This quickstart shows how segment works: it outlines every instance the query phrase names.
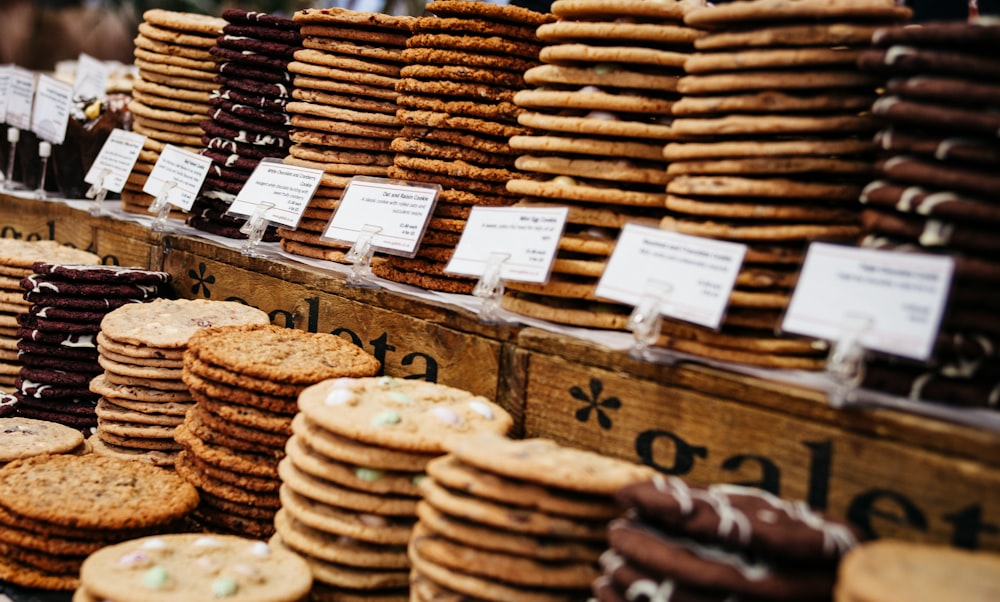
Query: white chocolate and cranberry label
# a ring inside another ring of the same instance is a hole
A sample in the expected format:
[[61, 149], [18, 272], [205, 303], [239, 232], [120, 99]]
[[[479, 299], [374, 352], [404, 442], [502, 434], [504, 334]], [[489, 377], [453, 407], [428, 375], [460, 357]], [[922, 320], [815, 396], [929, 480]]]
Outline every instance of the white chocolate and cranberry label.
[[264, 208], [264, 217], [270, 222], [291, 228], [295, 228], [320, 183], [323, 174], [322, 170], [292, 165], [288, 165], [265, 159], [259, 163], [231, 205], [227, 212], [243, 216], [251, 216]]
[[[787, 332], [833, 340], [856, 335], [864, 348], [925, 361], [930, 356], [948, 296], [954, 265], [953, 259], [947, 256], [857, 248], [825, 243], [813, 243], [810, 247], [782, 325]], [[845, 328], [855, 328], [857, 332], [845, 332]]]

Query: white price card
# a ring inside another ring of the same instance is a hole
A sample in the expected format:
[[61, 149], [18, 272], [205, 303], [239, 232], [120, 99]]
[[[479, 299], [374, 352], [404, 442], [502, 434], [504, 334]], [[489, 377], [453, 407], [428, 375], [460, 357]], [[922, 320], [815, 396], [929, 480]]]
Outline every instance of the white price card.
[[548, 279], [568, 213], [568, 207], [523, 208], [519, 207], [477, 207], [472, 209], [458, 244], [444, 271], [452, 273], [482, 277], [492, 253], [504, 253], [510, 256], [501, 264], [500, 277], [505, 280], [538, 283], [545, 283]]
[[11, 68], [10, 79], [7, 101], [6, 121], [9, 125], [21, 130], [31, 130], [31, 120], [35, 91], [35, 74], [25, 69], [15, 66]]
[[319, 185], [323, 174], [322, 170], [292, 165], [286, 165], [277, 160], [264, 159], [258, 164], [230, 207], [227, 212], [248, 217], [254, 215], [258, 208], [270, 204], [263, 216], [270, 222], [292, 228], [296, 227], [305, 209]]
[[8, 101], [8, 97], [11, 81], [13, 66], [8, 64], [0, 66], [0, 123], [6, 123], [6, 118]]
[[953, 258], [935, 255], [857, 248], [825, 243], [811, 243], [782, 325], [783, 331], [836, 341], [844, 335], [849, 324], [865, 324], [859, 336], [861, 345], [866, 348], [900, 356], [923, 360], [930, 356], [947, 299], [954, 266]]
[[167, 143], [159, 156], [143, 187], [143, 192], [158, 198], [165, 190], [167, 202], [185, 211], [189, 211], [194, 203], [212, 164], [212, 159]]
[[107, 86], [112, 70], [111, 64], [104, 62], [84, 53], [80, 53], [78, 57], [73, 93], [73, 99], [94, 100], [100, 100], [107, 97]]
[[344, 190], [338, 207], [323, 233], [321, 238], [339, 242], [356, 243], [363, 228], [370, 225], [380, 229], [372, 238], [372, 248], [391, 254], [411, 257], [415, 254], [435, 205], [440, 186], [436, 185], [412, 183], [391, 179], [355, 176]]
[[698, 237], [627, 222], [623, 228], [595, 291], [596, 296], [635, 306], [639, 305], [644, 295], [655, 294], [659, 298], [661, 314], [715, 329], [719, 327], [728, 305], [730, 295], [747, 249], [743, 244]]
[[109, 191], [116, 192], [121, 192], [143, 147], [146, 136], [119, 129], [113, 129], [84, 178], [85, 182], [92, 185], [97, 185]]
[[62, 143], [65, 138], [72, 102], [73, 89], [71, 85], [60, 81], [46, 74], [41, 74], [38, 79], [34, 105], [32, 115], [31, 130], [41, 139], [57, 145]]

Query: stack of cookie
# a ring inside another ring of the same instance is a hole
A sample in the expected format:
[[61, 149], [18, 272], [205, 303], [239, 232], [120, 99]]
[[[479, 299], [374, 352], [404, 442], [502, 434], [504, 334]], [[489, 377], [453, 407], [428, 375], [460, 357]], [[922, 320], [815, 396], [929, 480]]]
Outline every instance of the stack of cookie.
[[343, 262], [346, 245], [320, 240], [321, 235], [338, 204], [343, 191], [353, 176], [385, 177], [392, 160], [390, 142], [400, 132], [396, 116], [395, 89], [402, 63], [401, 53], [414, 18], [331, 8], [301, 10], [292, 17], [301, 27], [304, 49], [296, 53], [289, 69], [294, 77], [293, 99], [288, 108], [294, 128], [291, 137], [293, 143], [285, 159], [285, 163], [319, 169], [325, 171], [319, 188], [307, 207], [296, 229], [279, 228], [282, 249], [294, 254]]
[[[19, 318], [29, 313], [32, 301], [25, 299], [25, 293], [21, 286], [22, 279], [34, 273], [33, 266], [36, 262], [43, 261], [99, 264], [101, 259], [92, 253], [71, 248], [52, 241], [27, 241], [10, 238], [0, 238], [0, 391], [13, 392], [21, 365], [19, 358]], [[88, 354], [82, 355], [84, 359], [94, 359], [93, 344]]]
[[996, 343], [1000, 340], [1000, 296], [996, 293], [1000, 275], [1000, 245], [993, 234], [1000, 219], [998, 200], [1000, 149], [996, 134], [1000, 126], [1000, 62], [988, 52], [1000, 42], [1000, 25], [985, 22], [925, 24], [919, 28], [887, 28], [877, 32], [873, 39], [876, 46], [861, 58], [861, 67], [890, 79], [885, 94], [873, 105], [873, 111], [887, 126], [876, 136], [881, 152], [876, 180], [864, 190], [862, 219], [869, 246], [909, 246], [913, 251], [954, 253], [956, 264], [952, 290], [941, 333], [930, 365], [875, 356], [867, 368], [866, 386], [900, 395], [967, 406], [995, 406], [1000, 369]]
[[[247, 238], [239, 230], [246, 219], [225, 214], [230, 205], [262, 158], [283, 158], [288, 148], [289, 118], [285, 111], [291, 84], [287, 66], [292, 56], [302, 45], [297, 25], [291, 19], [243, 9], [227, 9], [222, 15], [225, 24], [210, 54], [216, 59], [217, 89], [210, 100], [211, 108], [201, 126], [205, 131], [203, 155], [210, 157], [213, 162], [201, 194], [192, 208], [188, 224], [198, 229], [230, 238]], [[265, 240], [278, 240], [271, 227], [265, 234]]]
[[683, 25], [683, 16], [703, 2], [629, 0], [621, 3], [601, 0], [558, 0], [551, 5], [559, 21], [539, 27], [538, 36], [552, 44], [540, 53], [545, 64], [527, 71], [524, 78], [537, 88], [518, 92], [514, 102], [526, 109], [519, 122], [536, 129], [536, 135], [511, 137], [510, 144], [520, 154], [516, 166], [539, 179], [514, 178], [507, 185], [508, 190], [523, 196], [522, 205], [558, 204], [570, 206], [566, 228], [548, 285], [508, 282], [503, 307], [519, 313], [579, 326], [624, 329], [630, 309], [613, 303], [598, 303], [593, 293], [621, 227], [628, 221], [655, 225], [664, 214], [666, 174], [662, 145], [675, 138], [669, 122], [683, 65], [701, 31]]
[[184, 357], [183, 378], [196, 402], [176, 436], [183, 449], [176, 462], [177, 472], [204, 493], [196, 516], [211, 529], [259, 537], [274, 533], [274, 515], [280, 503], [277, 491], [280, 485], [278, 465], [292, 430], [291, 425], [299, 394], [309, 386], [326, 379], [371, 376], [380, 370], [380, 362], [360, 348], [332, 334], [312, 333], [269, 325], [208, 329], [192, 337]]
[[215, 62], [210, 52], [225, 23], [222, 19], [206, 15], [157, 9], [145, 11], [135, 39], [135, 64], [138, 69], [138, 76], [133, 85], [133, 99], [128, 106], [134, 117], [133, 130], [148, 137], [122, 193], [122, 206], [125, 211], [147, 214], [154, 198], [141, 190], [147, 178], [166, 143], [195, 151], [202, 147], [201, 138], [204, 132], [200, 124], [208, 113], [211, 93], [219, 86], [214, 82]]
[[939, 545], [933, 545], [885, 539], [860, 545], [850, 552], [840, 565], [834, 599], [838, 602], [887, 602], [891, 600], [907, 600], [911, 601], [951, 599], [973, 602], [988, 602], [997, 598], [999, 587], [996, 576], [1000, 573], [1000, 556], [994, 552], [965, 550]]
[[81, 566], [87, 555], [108, 545], [137, 537], [171, 531], [198, 503], [197, 491], [177, 476], [160, 468], [91, 454], [77, 455], [60, 454], [35, 456], [12, 462], [0, 469], [0, 580], [25, 587], [52, 590], [72, 590], [78, 586]]
[[332, 599], [406, 600], [409, 570], [406, 549], [416, 518], [419, 493], [417, 486], [429, 461], [443, 453], [443, 440], [454, 434], [492, 433], [499, 437], [512, 426], [512, 418], [499, 406], [465, 391], [422, 381], [380, 377], [376, 378], [330, 380], [309, 388], [299, 398], [300, 413], [293, 422], [294, 436], [288, 441], [287, 456], [278, 468], [283, 482], [280, 491], [282, 509], [276, 517], [277, 540], [303, 555], [312, 566], [317, 584], [314, 593]]
[[170, 534], [134, 539], [105, 548], [88, 556], [80, 571], [80, 588], [73, 598], [84, 601], [99, 600], [122, 602], [138, 598], [177, 601], [228, 598], [266, 602], [294, 602], [307, 599], [312, 580], [308, 565], [293, 554], [268, 545], [264, 542], [228, 535]]
[[148, 303], [127, 305], [108, 313], [101, 322], [97, 341], [99, 365], [105, 370], [90, 382], [90, 391], [99, 396], [97, 430], [90, 440], [97, 454], [167, 466], [174, 464], [180, 446], [174, 439], [175, 432], [192, 403], [192, 399], [182, 378], [182, 358], [190, 337], [198, 331], [207, 327], [240, 324], [269, 324], [269, 317], [262, 311], [239, 303], [204, 300], [160, 300]]
[[850, 526], [829, 520], [813, 512], [802, 502], [789, 502], [761, 490], [733, 485], [715, 485], [705, 489], [691, 488], [680, 479], [658, 475], [650, 481], [628, 485], [617, 494], [628, 515], [611, 523], [609, 527], [610, 549], [600, 558], [605, 574], [594, 583], [594, 594], [600, 602], [639, 598], [637, 594], [654, 599], [658, 592], [671, 592], [677, 599], [718, 600], [738, 599], [769, 600], [830, 600], [840, 558], [857, 544], [858, 538]]
[[84, 430], [94, 428], [98, 420], [95, 414], [96, 397], [88, 388], [88, 382], [102, 371], [95, 343], [103, 318], [116, 307], [151, 301], [163, 295], [171, 278], [168, 273], [115, 266], [58, 264], [39, 262], [33, 266], [34, 273], [20, 281], [27, 300], [33, 302], [28, 313], [20, 317], [19, 358], [22, 364], [17, 381], [18, 413], [23, 416], [55, 421]]
[[401, 73], [398, 117], [405, 127], [393, 144], [396, 155], [388, 174], [393, 178], [441, 185], [438, 201], [416, 258], [389, 257], [372, 268], [376, 276], [441, 291], [469, 293], [475, 280], [444, 275], [443, 270], [451, 256], [472, 206], [500, 206], [513, 204], [517, 197], [505, 189], [505, 181], [518, 176], [512, 160], [514, 155], [507, 142], [510, 136], [530, 133], [516, 121], [522, 110], [513, 103], [514, 94], [525, 87], [523, 72], [537, 64], [542, 45], [535, 34], [536, 28], [554, 17], [520, 7], [451, 0], [435, 0], [426, 7], [432, 15], [418, 19], [403, 56], [407, 63]]
[[586, 600], [592, 583], [599, 575], [596, 561], [607, 545], [607, 521], [620, 513], [612, 495], [624, 486], [650, 479], [656, 472], [649, 468], [540, 439], [512, 440], [490, 434], [453, 438], [446, 446], [451, 453], [428, 464], [428, 479], [419, 482], [424, 499], [418, 506], [419, 521], [409, 546], [415, 600], [426, 601], [470, 597], [501, 600], [535, 599], [530, 596], [540, 593], [547, 600]]
[[860, 72], [855, 64], [877, 25], [905, 20], [912, 12], [892, 0], [866, 0], [842, 4], [808, 0], [791, 3], [774, 0], [755, 0], [696, 9], [685, 16], [686, 24], [711, 31], [694, 43], [699, 52], [687, 60], [677, 89], [685, 96], [674, 105], [673, 132], [689, 141], [667, 144], [664, 155], [669, 161], [666, 207], [671, 214], [662, 220], [661, 227], [682, 233], [746, 243], [749, 247], [720, 333], [666, 320], [661, 345], [721, 360], [783, 368], [819, 369], [824, 346], [816, 341], [774, 335], [793, 287], [804, 250], [810, 240], [852, 240], [861, 229], [855, 200], [870, 177], [874, 121], [867, 113], [880, 79]]

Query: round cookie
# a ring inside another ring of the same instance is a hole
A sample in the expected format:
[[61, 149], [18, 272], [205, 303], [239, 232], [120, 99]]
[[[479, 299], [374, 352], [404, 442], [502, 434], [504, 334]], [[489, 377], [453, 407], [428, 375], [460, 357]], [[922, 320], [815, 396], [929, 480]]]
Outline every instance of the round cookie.
[[861, 545], [844, 558], [838, 570], [837, 600], [886, 600], [895, 597], [916, 602], [935, 600], [942, 596], [958, 595], [964, 600], [989, 600], [996, 595], [996, 572], [1000, 566], [1000, 558], [994, 553], [982, 551], [970, 551], [932, 545], [890, 540], [882, 540]]
[[[133, 599], [140, 591], [142, 599], [152, 602], [167, 602], [225, 597], [234, 602], [291, 602], [303, 598], [311, 588], [312, 576], [307, 563], [292, 553], [269, 546], [263, 542], [228, 535], [173, 534], [132, 540], [106, 548], [91, 555], [83, 564], [80, 574], [82, 587], [98, 599], [120, 600]], [[208, 573], [198, 568], [207, 565], [216, 568]]]
[[595, 562], [606, 547], [605, 543], [597, 541], [579, 540], [571, 538], [535, 536], [513, 532], [466, 520], [444, 513], [422, 500], [417, 506], [417, 514], [421, 524], [431, 530], [457, 542], [487, 550], [493, 550], [543, 560], [561, 561], [572, 560]]
[[582, 492], [612, 494], [627, 484], [650, 478], [655, 472], [648, 467], [561, 445], [546, 439], [513, 440], [484, 433], [453, 438], [448, 445], [449, 451], [463, 462], [484, 470], [516, 479], [522, 479], [553, 487], [570, 489]]
[[396, 449], [430, 452], [441, 450], [442, 437], [452, 434], [484, 430], [504, 435], [513, 423], [506, 411], [486, 399], [461, 390], [433, 383], [381, 377], [380, 378], [340, 379], [314, 385], [302, 393], [299, 400], [301, 410], [320, 426], [341, 435]]
[[102, 321], [101, 328], [108, 338], [126, 344], [173, 348], [184, 347], [192, 334], [203, 328], [235, 324], [269, 324], [270, 320], [265, 312], [239, 303], [203, 300], [156, 300], [150, 303], [125, 306], [109, 313]]
[[43, 454], [56, 454], [65, 453], [80, 447], [83, 442], [83, 435], [77, 430], [55, 423], [18, 417], [0, 418], [0, 436], [3, 440], [3, 445], [0, 449], [0, 465], [18, 459]]
[[750, 3], [725, 4], [720, 6], [708, 6], [690, 11], [685, 16], [684, 21], [689, 26], [706, 28], [727, 27], [734, 23], [749, 24], [774, 20], [776, 14], [789, 21], [832, 20], [845, 20], [856, 19], [863, 20], [902, 21], [912, 17], [912, 10], [891, 0], [839, 0], [835, 1], [815, 0], [798, 0], [791, 5], [781, 0], [759, 0]]
[[362, 512], [369, 512], [384, 516], [414, 516], [417, 498], [386, 494], [373, 494], [342, 487], [332, 481], [311, 475], [296, 468], [293, 462], [286, 457], [278, 466], [279, 476], [283, 484], [296, 493], [316, 501], [340, 508]]
[[313, 448], [299, 435], [294, 435], [287, 441], [286, 452], [296, 469], [304, 473], [331, 481], [352, 489], [377, 494], [386, 494], [410, 496], [419, 496], [419, 491], [415, 483], [423, 476], [422, 472], [389, 471], [358, 465], [353, 465], [337, 461], [322, 454]]
[[606, 520], [585, 521], [578, 518], [570, 518], [501, 504], [446, 488], [431, 479], [420, 480], [419, 486], [426, 502], [444, 514], [482, 525], [486, 525], [524, 535], [567, 538], [589, 541], [603, 541], [606, 536]]
[[[92, 529], [123, 529], [167, 524], [190, 511], [197, 503], [197, 492], [173, 474], [154, 467], [105, 458], [91, 454], [82, 456], [61, 455], [36, 457], [12, 462], [3, 468], [0, 480], [0, 498], [10, 511], [34, 520], [42, 520], [65, 526]], [[118, 483], [117, 487], [109, 487], [109, 483]]]
[[319, 503], [297, 494], [286, 486], [282, 486], [279, 492], [283, 509], [291, 516], [305, 525], [322, 532], [344, 536], [365, 542], [395, 546], [405, 545], [409, 540], [414, 520], [402, 517], [389, 517], [340, 509], [327, 504]]
[[598, 575], [598, 570], [589, 563], [572, 561], [542, 563], [537, 560], [459, 544], [431, 531], [418, 522], [409, 545], [421, 557], [440, 566], [465, 572], [504, 583], [518, 585], [524, 587], [581, 589], [587, 588]]
[[275, 527], [284, 544], [305, 555], [329, 562], [362, 568], [397, 569], [409, 568], [409, 564], [404, 547], [396, 546], [375, 545], [330, 534], [307, 526], [284, 510], [279, 510], [275, 516]]
[[427, 462], [440, 454], [411, 452], [366, 444], [347, 437], [343, 437], [325, 429], [310, 420], [303, 412], [293, 418], [293, 429], [295, 436], [300, 437], [305, 444], [328, 458], [348, 464], [381, 470], [422, 473]]

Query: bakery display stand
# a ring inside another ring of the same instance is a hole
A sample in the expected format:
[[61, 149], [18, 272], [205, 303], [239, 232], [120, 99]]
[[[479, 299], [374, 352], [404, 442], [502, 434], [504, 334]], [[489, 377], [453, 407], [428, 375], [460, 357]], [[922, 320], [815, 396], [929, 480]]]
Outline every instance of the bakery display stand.
[[274, 324], [342, 336], [378, 357], [387, 375], [436, 381], [489, 397], [512, 413], [517, 436], [540, 437], [642, 463], [695, 484], [726, 482], [760, 486], [785, 498], [802, 499], [835, 517], [849, 519], [874, 536], [950, 544], [961, 547], [1000, 550], [1000, 435], [988, 425], [964, 425], [897, 410], [853, 406], [838, 410], [821, 388], [809, 386], [808, 375], [776, 371], [743, 372], [704, 362], [678, 361], [672, 364], [643, 361], [591, 339], [539, 325], [485, 324], [475, 313], [413, 288], [357, 288], [348, 284], [342, 266], [340, 271], [285, 258], [259, 259], [199, 235], [154, 233], [148, 226], [111, 216], [88, 216], [85, 202], [44, 203], [8, 194], [0, 196], [0, 236], [30, 239], [50, 239], [96, 252], [106, 262], [171, 272], [178, 297], [242, 301], [266, 311]]

